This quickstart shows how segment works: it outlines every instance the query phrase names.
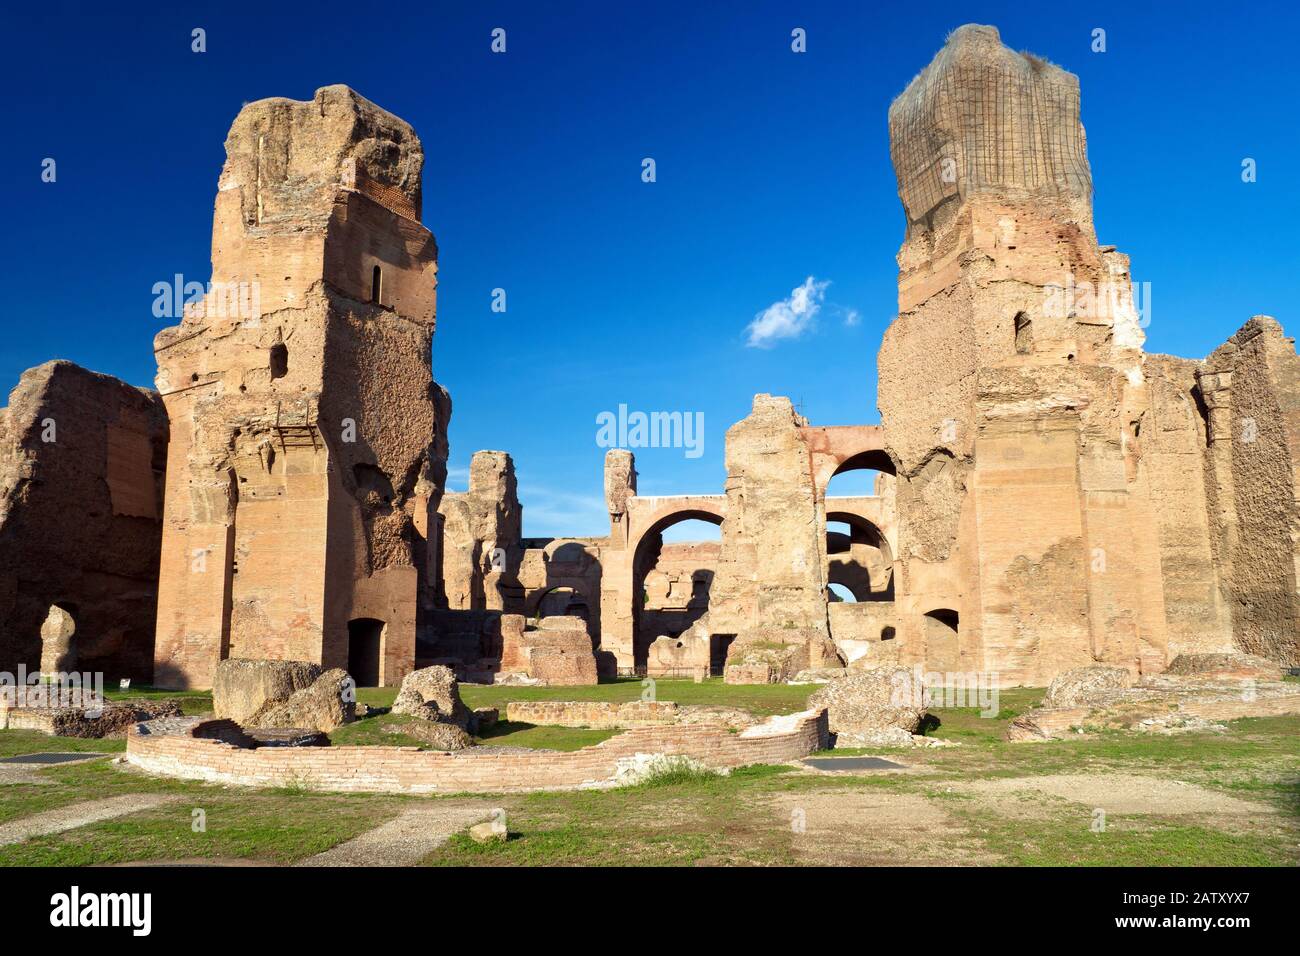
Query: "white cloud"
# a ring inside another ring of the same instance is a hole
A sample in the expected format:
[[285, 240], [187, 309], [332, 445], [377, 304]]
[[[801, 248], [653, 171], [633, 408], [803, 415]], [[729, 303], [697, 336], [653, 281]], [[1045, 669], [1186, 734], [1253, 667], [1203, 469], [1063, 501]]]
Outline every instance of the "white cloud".
[[858, 310], [853, 308], [847, 308], [843, 310], [843, 324], [847, 327], [855, 327], [861, 322], [861, 316]]
[[749, 347], [770, 348], [779, 340], [797, 338], [810, 329], [822, 305], [829, 280], [818, 281], [810, 275], [801, 285], [793, 289], [789, 297], [774, 303], [756, 315], [747, 328]]

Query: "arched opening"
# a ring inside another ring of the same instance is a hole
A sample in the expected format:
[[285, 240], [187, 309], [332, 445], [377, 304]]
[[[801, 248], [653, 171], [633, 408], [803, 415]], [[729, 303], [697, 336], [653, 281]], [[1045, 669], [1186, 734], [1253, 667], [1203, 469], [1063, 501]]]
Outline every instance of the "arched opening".
[[858, 599], [850, 589], [843, 584], [836, 582], [832, 582], [828, 584], [829, 600], [834, 603], [857, 603]]
[[377, 264], [373, 266], [372, 274], [371, 293], [370, 300], [372, 304], [380, 305], [381, 299], [381, 292], [382, 278], [381, 267]]
[[944, 673], [960, 671], [959, 621], [958, 611], [950, 609], [935, 609], [925, 614], [923, 621], [923, 632], [925, 643], [925, 660], [927, 669]]
[[348, 671], [358, 687], [374, 687], [379, 686], [381, 674], [381, 658], [385, 623], [380, 620], [368, 618], [358, 618], [348, 622]]
[[880, 635], [881, 642], [893, 640], [895, 639], [896, 631], [894, 627], [890, 626], [886, 626], [882, 628]]
[[1019, 354], [1029, 354], [1033, 349], [1033, 343], [1032, 322], [1026, 313], [1022, 311], [1017, 313], [1014, 318], [1015, 351]]
[[535, 621], [539, 622], [544, 618], [554, 616], [571, 616], [583, 618], [584, 622], [590, 623], [590, 609], [586, 598], [575, 588], [568, 586], [557, 586], [549, 589], [537, 599], [534, 614]]
[[894, 601], [893, 552], [885, 534], [876, 524], [859, 514], [853, 512], [829, 510], [848, 502], [831, 499], [828, 503], [826, 549], [826, 578], [829, 584], [838, 585], [845, 589], [855, 602]]
[[[660, 519], [642, 535], [636, 547], [633, 560], [633, 581], [634, 663], [639, 668], [647, 663], [650, 645], [661, 636], [678, 638], [708, 611], [710, 592], [719, 555], [721, 517], [704, 511], [685, 511]], [[711, 657], [718, 648], [710, 646]], [[720, 652], [725, 656], [725, 643]]]
[[284, 377], [288, 371], [288, 349], [284, 343], [277, 343], [270, 347], [269, 364], [270, 373], [272, 381]]

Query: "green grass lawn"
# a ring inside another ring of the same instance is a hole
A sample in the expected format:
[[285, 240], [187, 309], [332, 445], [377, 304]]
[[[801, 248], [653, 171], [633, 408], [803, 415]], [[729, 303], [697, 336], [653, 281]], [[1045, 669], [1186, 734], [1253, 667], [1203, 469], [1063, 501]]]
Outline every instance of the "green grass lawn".
[[[996, 717], [984, 718], [973, 708], [937, 709], [938, 725], [927, 732], [960, 746], [876, 752], [908, 766], [906, 773], [816, 775], [796, 766], [742, 768], [727, 775], [679, 773], [645, 785], [614, 790], [476, 796], [506, 809], [511, 838], [504, 844], [477, 845], [462, 834], [425, 858], [428, 865], [628, 865], [961, 863], [1019, 865], [1295, 865], [1300, 862], [1300, 717], [1235, 720], [1225, 732], [1197, 731], [1168, 735], [1112, 732], [1077, 740], [1013, 744], [1002, 739], [1009, 721], [1041, 700], [1042, 689], [1003, 690]], [[0, 865], [65, 865], [196, 858], [286, 863], [320, 852], [386, 821], [413, 803], [457, 797], [322, 794], [300, 790], [261, 791], [150, 777], [111, 761], [124, 742], [54, 738], [33, 732], [0, 730], [0, 756], [43, 750], [101, 752], [109, 758], [35, 771], [46, 783], [0, 783], [0, 824], [81, 801], [135, 793], [172, 795], [179, 802], [67, 832], [0, 847]], [[1027, 798], [980, 791], [1063, 774], [1095, 780], [1104, 795], [1107, 776], [1184, 787], [1254, 809], [1249, 814], [1191, 813], [1157, 802], [1138, 810], [1110, 812], [1103, 833], [1089, 828], [1090, 805], [1059, 796]], [[657, 681], [657, 699], [745, 707], [761, 715], [799, 710], [816, 686], [731, 686], [714, 681]], [[579, 688], [461, 687], [468, 706], [504, 708], [508, 700], [633, 700], [641, 697], [641, 681], [628, 679]], [[569, 750], [606, 740], [614, 732], [503, 723], [484, 734], [479, 743]], [[330, 735], [336, 743], [420, 745], [416, 739], [380, 730], [412, 719], [384, 714], [364, 718]], [[391, 704], [394, 689], [361, 690], [361, 700], [376, 707]], [[807, 813], [806, 833], [791, 828], [791, 808]], [[206, 832], [192, 829], [193, 809], [205, 810]], [[186, 708], [204, 706], [204, 695], [187, 695]]]
[[[613, 736], [619, 731], [534, 725], [516, 722], [500, 721], [475, 740], [481, 746], [511, 746], [562, 751], [570, 751], [596, 744]], [[404, 715], [391, 715], [386, 713], [367, 716], [333, 731], [329, 735], [332, 745], [362, 745], [413, 746], [422, 749], [433, 749], [418, 737], [383, 729], [417, 723], [419, 719]]]
[[[818, 685], [726, 685], [721, 678], [710, 678], [699, 684], [689, 680], [654, 679], [652, 699], [688, 704], [724, 705], [746, 709], [760, 717], [802, 710], [806, 705], [807, 698]], [[460, 684], [461, 697], [469, 708], [497, 707], [504, 714], [506, 704], [511, 701], [602, 701], [623, 703], [641, 699], [643, 694], [652, 692], [641, 678], [604, 679], [597, 685], [553, 687], [528, 687]], [[368, 688], [358, 690], [358, 701], [377, 706], [390, 706], [396, 695], [396, 688]]]

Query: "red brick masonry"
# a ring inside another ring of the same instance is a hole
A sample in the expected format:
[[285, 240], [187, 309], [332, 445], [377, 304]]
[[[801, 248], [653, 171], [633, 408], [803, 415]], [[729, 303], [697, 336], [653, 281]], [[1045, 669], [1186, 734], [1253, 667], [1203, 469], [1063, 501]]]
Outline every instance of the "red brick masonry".
[[495, 747], [478, 747], [458, 752], [423, 751], [413, 747], [357, 746], [247, 749], [215, 738], [229, 721], [206, 721], [176, 733], [152, 733], [146, 724], [133, 727], [127, 738], [127, 761], [145, 771], [168, 776], [255, 787], [300, 786], [315, 790], [410, 793], [504, 792], [609, 786], [620, 766], [635, 762], [637, 754], [684, 755], [710, 768], [723, 769], [762, 763], [779, 763], [803, 757], [825, 745], [827, 730], [826, 710], [781, 716], [737, 734], [714, 724], [633, 728], [597, 745], [571, 752], [494, 753]]

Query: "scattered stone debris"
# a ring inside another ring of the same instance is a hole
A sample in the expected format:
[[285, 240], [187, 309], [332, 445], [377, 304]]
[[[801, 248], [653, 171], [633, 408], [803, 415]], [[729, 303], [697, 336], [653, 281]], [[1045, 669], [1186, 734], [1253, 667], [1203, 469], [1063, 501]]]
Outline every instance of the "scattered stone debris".
[[448, 751], [458, 751], [474, 746], [473, 738], [461, 727], [454, 724], [427, 720], [417, 720], [402, 724], [392, 723], [381, 725], [381, 730], [387, 733], [411, 737], [434, 749]]
[[1093, 665], [1069, 670], [1057, 675], [1050, 683], [1042, 707], [1070, 707], [1086, 703], [1097, 696], [1100, 692], [1131, 687], [1134, 679], [1128, 669], [1108, 665]]
[[215, 671], [213, 695], [215, 717], [232, 719], [246, 728], [298, 728], [327, 733], [355, 719], [355, 686], [347, 672], [337, 668], [322, 672], [320, 666], [309, 662], [229, 659], [218, 663]]
[[900, 667], [883, 666], [868, 670], [852, 670], [809, 696], [808, 706], [813, 709], [824, 707], [828, 710], [829, 729], [835, 747], [909, 746], [927, 713], [927, 694], [916, 671]]
[[229, 658], [219, 662], [214, 669], [212, 688], [213, 706], [215, 716], [245, 723], [268, 704], [286, 700], [295, 692], [311, 685], [323, 673], [320, 665], [304, 661], [293, 661]]
[[505, 843], [508, 838], [508, 829], [504, 824], [495, 819], [473, 825], [469, 830], [470, 837], [477, 843]]
[[454, 725], [465, 731], [473, 730], [474, 716], [460, 698], [458, 682], [451, 668], [439, 664], [414, 671], [405, 677], [390, 712], [396, 715], [406, 715], [429, 721]]
[[1146, 678], [1131, 686], [1119, 686], [1106, 680], [1074, 683], [1065, 698], [1075, 702], [1073, 706], [1045, 706], [1017, 716], [1006, 730], [1008, 741], [1029, 741], [1075, 737], [1104, 730], [1136, 730], [1169, 733], [1212, 728], [1218, 722], [1246, 717], [1300, 714], [1300, 686], [1290, 682], [1223, 675], [1260, 672], [1251, 661], [1224, 661], [1225, 655], [1215, 654], [1203, 662], [1193, 659], [1200, 655], [1184, 655], [1177, 674], [1167, 672]]
[[123, 738], [131, 726], [138, 722], [163, 717], [179, 717], [182, 712], [180, 701], [173, 699], [127, 699], [108, 701], [89, 695], [75, 695], [76, 703], [72, 706], [62, 706], [58, 692], [48, 692], [47, 686], [0, 688], [0, 729], [18, 729], [35, 730], [55, 736], [86, 738]]

